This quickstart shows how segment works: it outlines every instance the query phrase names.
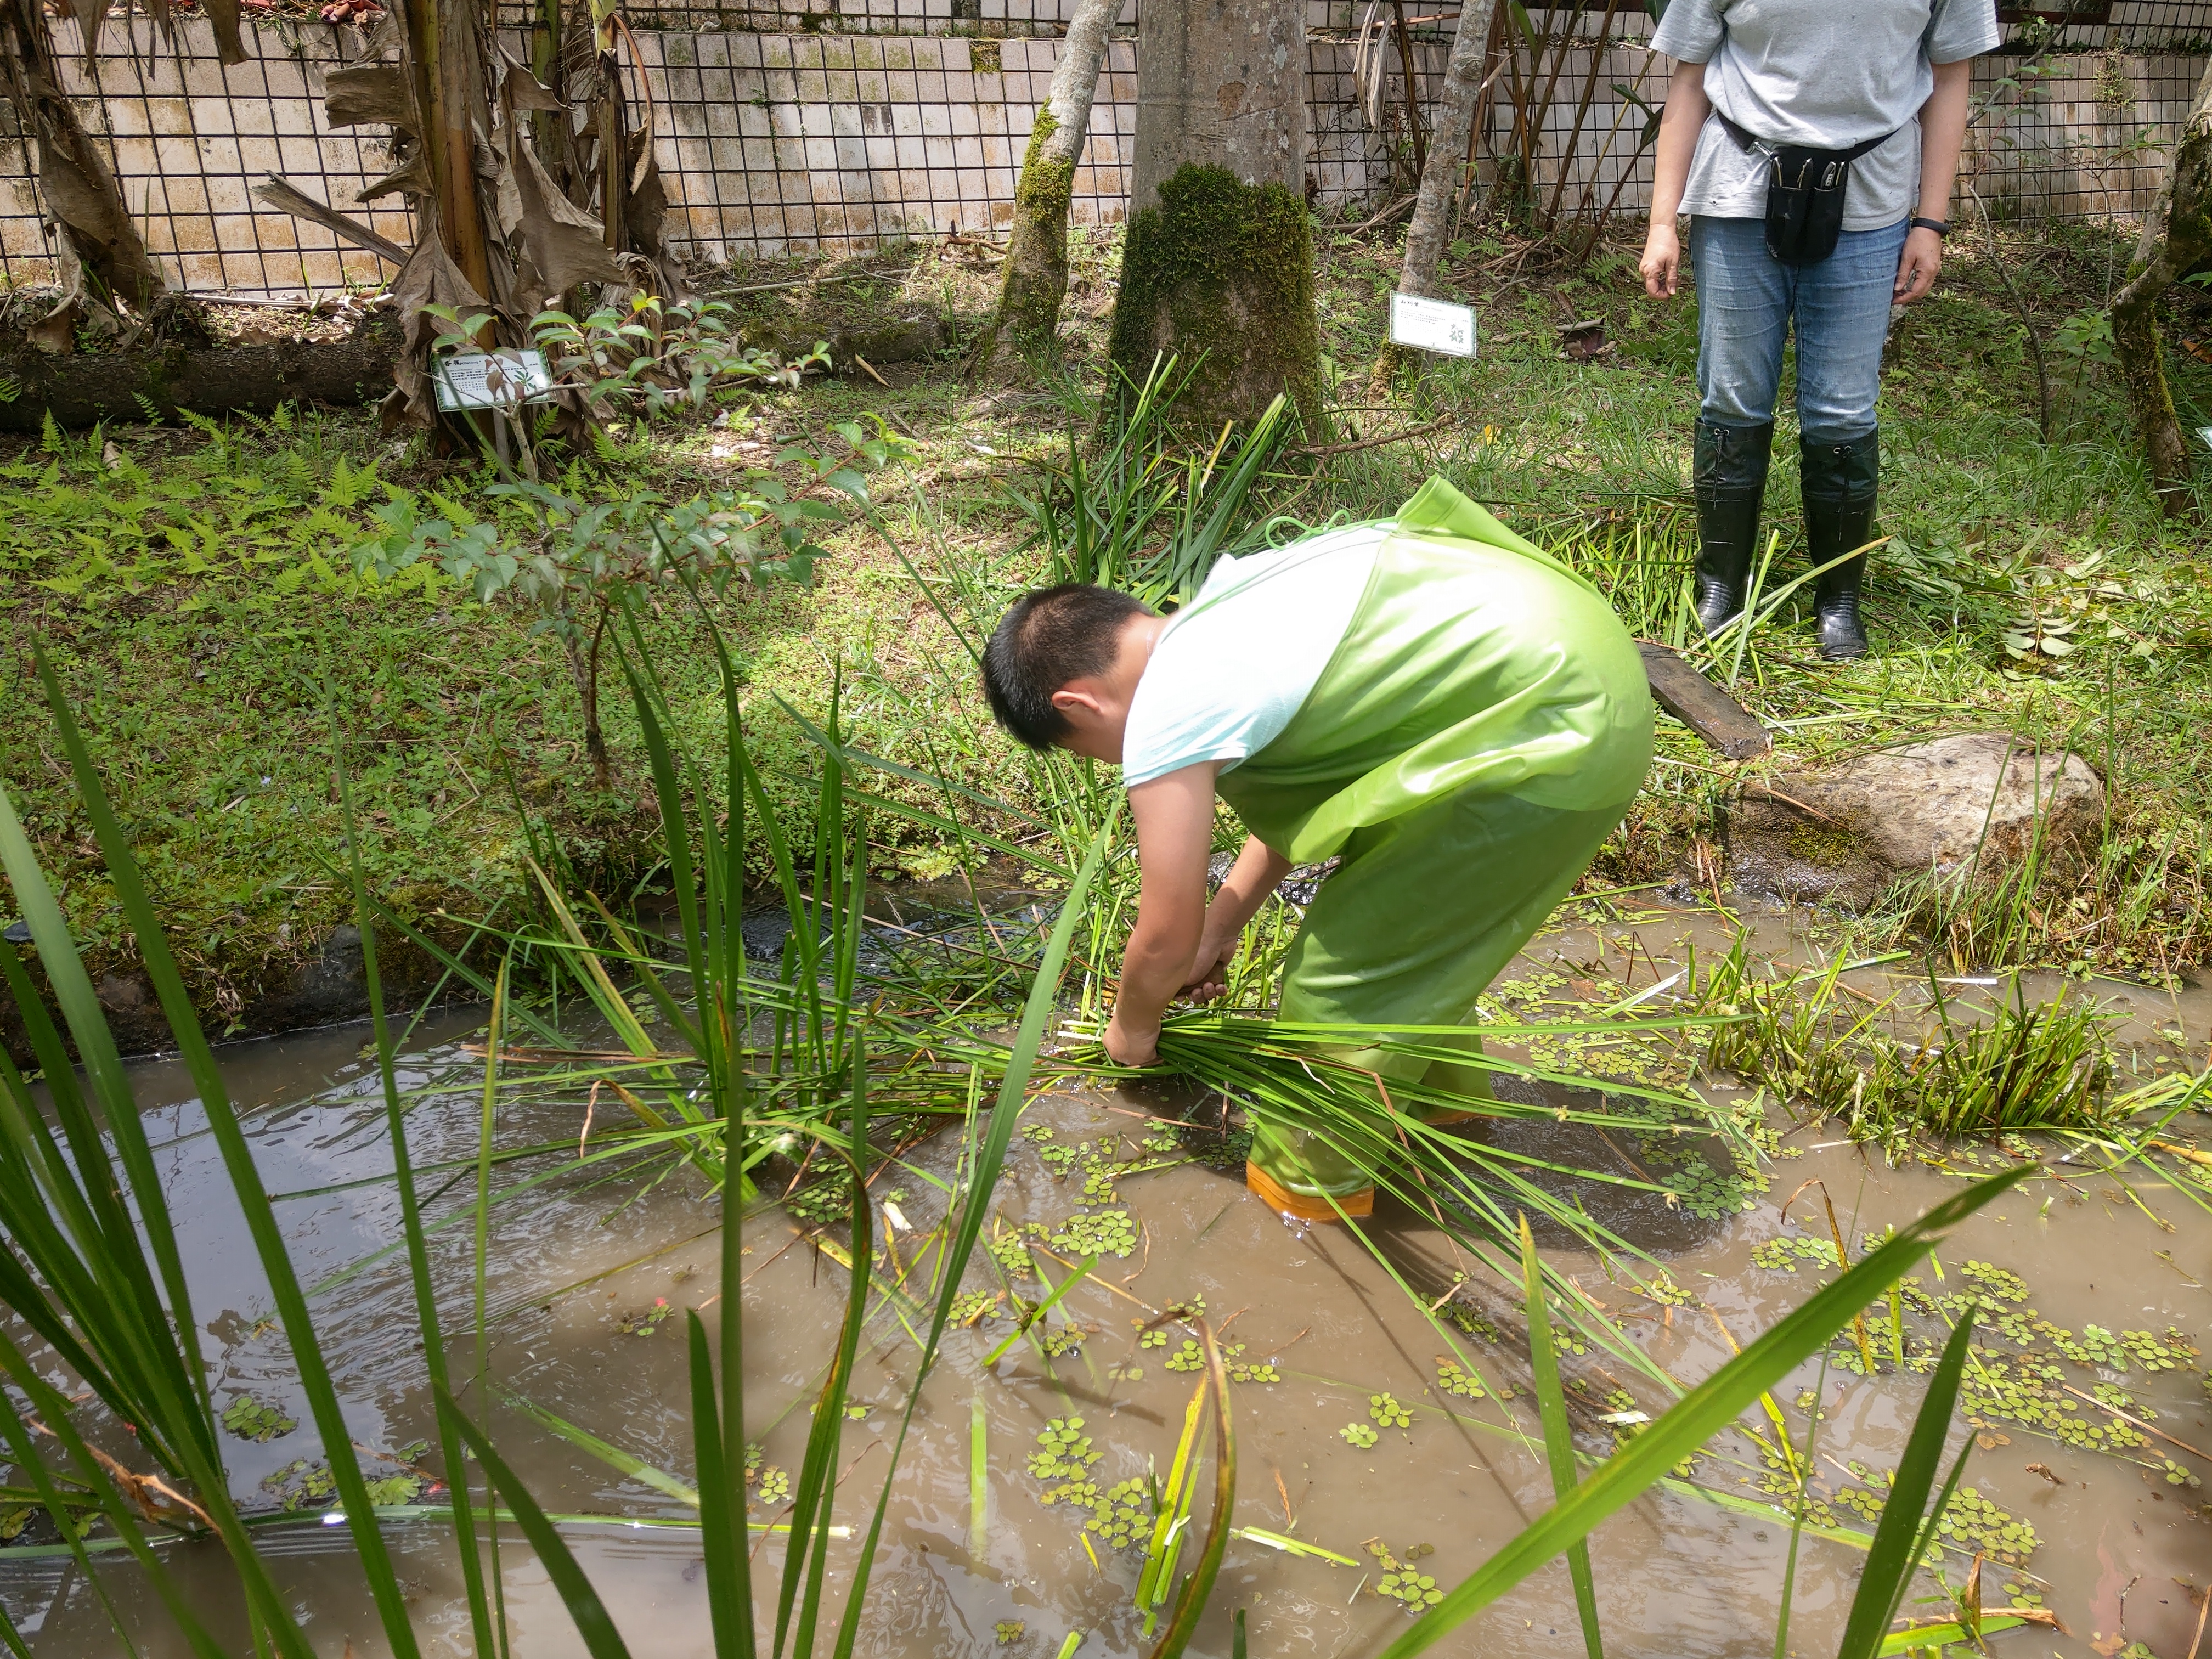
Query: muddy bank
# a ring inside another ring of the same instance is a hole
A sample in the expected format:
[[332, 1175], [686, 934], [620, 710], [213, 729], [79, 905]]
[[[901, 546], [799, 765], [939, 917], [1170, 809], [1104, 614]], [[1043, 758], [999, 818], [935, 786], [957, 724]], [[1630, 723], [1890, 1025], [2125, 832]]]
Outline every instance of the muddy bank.
[[[272, 1036], [364, 1019], [369, 1013], [368, 982], [359, 929], [345, 925], [331, 932], [313, 955], [291, 966], [275, 969], [263, 983], [243, 991], [226, 986], [197, 1012], [208, 1035], [218, 1040]], [[177, 1045], [151, 981], [141, 967], [118, 966], [94, 978], [94, 988], [120, 1053], [133, 1058], [173, 1051]], [[428, 953], [392, 934], [380, 933], [378, 945], [380, 975], [387, 1011], [403, 1018], [434, 993], [440, 1005], [473, 1001], [472, 989], [459, 981], [445, 981], [442, 968]], [[0, 1004], [0, 1046], [18, 1066], [31, 1067], [37, 1062], [13, 1000]], [[42, 993], [47, 990], [34, 953], [12, 927], [2, 948], [18, 949]]]

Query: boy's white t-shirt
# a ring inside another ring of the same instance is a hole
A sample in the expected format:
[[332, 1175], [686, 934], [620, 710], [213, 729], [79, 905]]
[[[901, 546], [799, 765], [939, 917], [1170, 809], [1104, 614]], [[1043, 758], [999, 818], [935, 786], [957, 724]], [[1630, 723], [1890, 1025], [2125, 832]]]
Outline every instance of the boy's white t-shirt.
[[1318, 682], [1340, 642], [1367, 588], [1377, 550], [1395, 527], [1385, 523], [1358, 525], [1303, 539], [1283, 549], [1218, 562], [1192, 604], [1173, 618], [1157, 641], [1129, 708], [1123, 743], [1123, 785], [1130, 788], [1194, 763], [1220, 761], [1228, 770], [1281, 734]]

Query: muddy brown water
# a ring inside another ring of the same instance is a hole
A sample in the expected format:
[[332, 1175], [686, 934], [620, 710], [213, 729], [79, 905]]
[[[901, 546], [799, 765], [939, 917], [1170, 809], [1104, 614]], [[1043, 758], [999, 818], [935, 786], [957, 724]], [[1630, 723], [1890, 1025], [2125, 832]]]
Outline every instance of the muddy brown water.
[[[1052, 1654], [1077, 1629], [1086, 1656], [1148, 1650], [1131, 1601], [1138, 1556], [1093, 1540], [1025, 1465], [1048, 1419], [1081, 1415], [1101, 1488], [1168, 1464], [1194, 1377], [1165, 1364], [1181, 1346], [1138, 1349], [1133, 1322], [1196, 1296], [1248, 1363], [1272, 1363], [1280, 1380], [1237, 1384], [1237, 1525], [1283, 1532], [1359, 1561], [1346, 1568], [1233, 1540], [1195, 1653], [1226, 1655], [1230, 1608], [1245, 1607], [1253, 1655], [1370, 1655], [1407, 1627], [1364, 1545], [1433, 1546], [1420, 1568], [1447, 1585], [1474, 1569], [1550, 1501], [1542, 1463], [1519, 1340], [1460, 1340], [1484, 1376], [1516, 1389], [1510, 1405], [1438, 1392], [1439, 1340], [1398, 1281], [1431, 1298], [1472, 1264], [1428, 1224], [1386, 1204], [1370, 1232], [1382, 1261], [1340, 1231], [1290, 1231], [1228, 1175], [1188, 1162], [1119, 1182], [1139, 1243], [1062, 1304], [1089, 1333], [1080, 1352], [1050, 1362], [1018, 1343], [988, 1376], [979, 1364], [1010, 1327], [952, 1333], [897, 1472], [860, 1650], [869, 1655]], [[631, 1334], [662, 1298], [680, 1310], [710, 1297], [719, 1206], [684, 1174], [658, 1183], [555, 1184], [495, 1213], [488, 1388], [472, 1382], [466, 1401], [548, 1510], [610, 1517], [566, 1533], [636, 1654], [709, 1654], [701, 1558], [689, 1532], [632, 1523], [686, 1519], [685, 1507], [589, 1458], [506, 1401], [521, 1396], [688, 1480], [690, 1453], [680, 1320]], [[2165, 1455], [2205, 1478], [2212, 1465], [2163, 1441], [2124, 1456], [2075, 1449], [2014, 1424], [1983, 1431], [1966, 1482], [2037, 1535], [2024, 1571], [1988, 1574], [2036, 1590], [2072, 1633], [2030, 1629], [1993, 1637], [1995, 1651], [2076, 1659], [2142, 1641], [2159, 1659], [2184, 1659], [2212, 1566], [2212, 1483], [2191, 1492], [2149, 1468]], [[1854, 1148], [1832, 1122], [1786, 1132], [1768, 1193], [1747, 1211], [1702, 1221], [1649, 1198], [1590, 1190], [1589, 1202], [1698, 1300], [1662, 1309], [1563, 1243], [1548, 1252], [1673, 1377], [1692, 1383], [1810, 1292], [1817, 1276], [1755, 1264], [1762, 1243], [1804, 1236], [1805, 1200], [1784, 1224], [1778, 1206], [1805, 1179], [1821, 1178], [1855, 1235], [1907, 1218], [1957, 1189], [1961, 1175]], [[2033, 1181], [1969, 1222], [1942, 1250], [1950, 1288], [1970, 1258], [2020, 1275], [2038, 1312], [2068, 1329], [2179, 1330], [2212, 1349], [2212, 1214], [2138, 1170], [2130, 1186], [2075, 1168], [2067, 1181]], [[270, 1191], [308, 1281], [338, 1272], [398, 1237], [380, 1097], [359, 1027], [238, 1044], [222, 1055]], [[1594, 1573], [1609, 1649], [1622, 1655], [1768, 1654], [1790, 1535], [1784, 1516], [1668, 1492], [1645, 1496], [1594, 1535]], [[282, 1406], [304, 1426], [265, 1444], [225, 1441], [240, 1493], [319, 1449], [257, 1267], [182, 1068], [151, 1060], [133, 1073], [181, 1231], [220, 1405], [241, 1391]], [[749, 1430], [774, 1468], [794, 1468], [846, 1282], [772, 1206], [745, 1229]], [[357, 1443], [392, 1452], [430, 1433], [404, 1263], [391, 1260], [321, 1295], [318, 1319]], [[1007, 1222], [1058, 1224], [1084, 1205], [1081, 1171], [1055, 1173], [1042, 1150], [1147, 1135], [1144, 1098], [1080, 1091], [1037, 1099], [1024, 1119], [1053, 1137], [1016, 1140], [998, 1202]], [[265, 1536], [318, 1654], [386, 1652], [344, 1532], [308, 1522]], [[870, 1413], [844, 1426], [838, 1520], [866, 1527], [917, 1349], [889, 1314], [872, 1321], [853, 1395]], [[1515, 969], [1618, 978], [1630, 936], [1658, 963], [1626, 970], [1635, 988], [1717, 940], [1707, 918], [1657, 909], [1547, 933]], [[1827, 1374], [1816, 1493], [1848, 1485], [1844, 1465], [1894, 1466], [1922, 1380]], [[40, 1658], [115, 1650], [99, 1599], [69, 1562], [0, 1555], [0, 1596]], [[469, 1159], [477, 1132], [465, 1018], [421, 1032], [405, 1082], [452, 1087], [410, 1116], [418, 1164]], [[1581, 1648], [1565, 1569], [1555, 1562], [1437, 1650], [1449, 1654], [1556, 1655]], [[471, 1652], [457, 1564], [443, 1523], [386, 1528], [427, 1653]], [[1863, 1555], [1845, 1544], [1808, 1537], [1800, 1556], [1791, 1651], [1832, 1653]], [[538, 1562], [510, 1535], [501, 1557], [515, 1652], [544, 1659], [584, 1651]], [[2069, 1376], [2122, 1384], [2175, 1440], [2212, 1451], [2212, 1398], [2197, 1373], [2134, 1370]], [[2091, 985], [2130, 1018], [2119, 1037], [2153, 1057], [2205, 1041], [2207, 996]], [[939, 1136], [879, 1183], [916, 1228], [937, 1220], [957, 1135]], [[183, 1654], [136, 1567], [107, 1555], [100, 1573], [149, 1655]], [[173, 1544], [166, 1559], [211, 1615], [235, 1621], [228, 1571], [212, 1545]], [[1744, 1500], [1761, 1474], [1750, 1443], [1732, 1434], [1696, 1468], [1697, 1483]], [[1565, 1364], [1596, 1398], [1620, 1385], [1656, 1411], [1665, 1391], [1595, 1347]], [[462, 1228], [434, 1246], [448, 1330], [468, 1328], [470, 1255]], [[518, 1106], [500, 1124], [505, 1146], [573, 1139], [573, 1108]], [[987, 1422], [989, 1482], [983, 1534], [971, 1537], [969, 1448], [976, 1400]], [[1386, 1391], [1413, 1417], [1363, 1448], [1341, 1436]], [[1828, 947], [1786, 918], [1765, 921], [1760, 948], [1799, 957]], [[1801, 1443], [1814, 1362], [1774, 1392]], [[1510, 1323], [1510, 1291], [1477, 1270], [1474, 1299]], [[832, 1601], [849, 1584], [856, 1543], [831, 1544]], [[1559, 1151], [1541, 1121], [1499, 1133], [1515, 1146]], [[453, 1356], [458, 1379], [477, 1373], [466, 1339]], [[756, 1557], [772, 1573], [782, 1547], [771, 1538]]]

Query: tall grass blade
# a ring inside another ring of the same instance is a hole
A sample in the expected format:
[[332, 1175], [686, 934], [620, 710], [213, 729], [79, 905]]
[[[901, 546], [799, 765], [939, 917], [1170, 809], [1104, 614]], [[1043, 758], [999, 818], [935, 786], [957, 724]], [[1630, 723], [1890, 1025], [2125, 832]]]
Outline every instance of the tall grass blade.
[[861, 1613], [896, 1470], [923, 1383], [934, 1364], [961, 1279], [982, 1226], [1022, 1106], [1066, 964], [1073, 933], [1111, 841], [1111, 822], [1095, 836], [1069, 887], [1030, 990], [982, 1141], [969, 1158], [966, 1191], [942, 1257], [938, 1300], [919, 1367], [890, 1452], [890, 1466], [877, 1503], [866, 1541], [859, 1554], [835, 1650], [837, 1659], [849, 1659], [857, 1639]]
[[[398, 1082], [395, 1045], [389, 1028], [379, 966], [375, 919], [361, 854], [351, 787], [335, 702], [326, 673], [326, 704], [346, 845], [348, 875], [353, 896], [374, 1037], [417, 1324], [434, 1399], [441, 1401], [450, 1394], [449, 1373]], [[441, 1453], [453, 1498], [453, 1526], [472, 1633], [478, 1653], [492, 1652], [494, 1640], [461, 1440], [450, 1414], [441, 1404], [435, 1410]], [[496, 1035], [489, 1046], [496, 1052]]]
[[[1556, 1501], [1565, 1502], [1577, 1486], [1571, 1427], [1562, 1389], [1540, 1265], [1526, 1213], [1519, 1217], [1523, 1288], [1529, 1332], [1530, 1358], [1545, 1445]], [[1579, 1539], [1566, 1548], [1570, 1575], [1589, 1659], [1601, 1659], [1602, 1646], [1587, 1540]]]
[[1561, 1502], [1509, 1543], [1384, 1650], [1380, 1659], [1410, 1659], [1436, 1644], [1639, 1495], [1848, 1323], [1851, 1315], [1904, 1276], [1929, 1249], [1962, 1221], [2033, 1172], [2038, 1166], [2023, 1164], [1976, 1183], [1930, 1209], [1803, 1304], [1650, 1425]]
[[[1212, 1396], [1217, 1474], [1207, 1534], [1197, 1563], [1177, 1596], [1172, 1615], [1150, 1659], [1180, 1659], [1193, 1637], [1213, 1589], [1231, 1530], [1237, 1469], [1236, 1447], [1228, 1381], [1223, 1359], [1210, 1325], [1201, 1318], [1197, 1323], [1207, 1366], [1203, 1389]], [[1188, 1516], [1196, 1472], [1194, 1464], [1186, 1471], [1180, 1506], [1183, 1518]], [[1164, 1596], [1174, 1562], [1170, 1554], [1154, 1587], [1156, 1601]]]
[[[34, 643], [34, 657], [52, 718], [124, 915], [196, 1089], [286, 1333], [373, 1598], [395, 1659], [420, 1659], [404, 1602], [351, 1447], [350, 1435], [297, 1277], [244, 1134], [131, 853], [50, 661]], [[214, 1445], [215, 1430], [189, 1298], [137, 1109], [101, 1012], [3, 791], [0, 791], [0, 854], [90, 1073], [100, 1081], [112, 1133], [131, 1171], [144, 1224], [169, 1284], [172, 1315], [205, 1425], [194, 1437], [209, 1449], [210, 1473], [198, 1483], [261, 1620], [282, 1650], [305, 1657], [308, 1650], [284, 1601], [236, 1522]]]
[[592, 1659], [630, 1659], [629, 1653], [605, 1606], [553, 1523], [487, 1438], [448, 1396], [440, 1404], [453, 1413], [458, 1433], [484, 1470], [492, 1486], [503, 1494], [517, 1523], [538, 1556]]
[[972, 1398], [969, 1444], [969, 1489], [970, 1518], [969, 1548], [971, 1561], [980, 1564], [986, 1553], [988, 1540], [988, 1420], [986, 1393], [979, 1388]]
[[1928, 1512], [1928, 1496], [1940, 1469], [1975, 1323], [1970, 1312], [1955, 1326], [1934, 1371], [1890, 1489], [1854, 1599], [1838, 1652], [1840, 1659], [1874, 1659], [1923, 1557], [1933, 1528], [1954, 1487], [1973, 1437], [1969, 1435], [1933, 1514]]
[[[833, 1153], [847, 1164], [852, 1184], [849, 1292], [838, 1344], [814, 1407], [814, 1414], [794, 1492], [790, 1520], [792, 1529], [780, 1595], [773, 1654], [781, 1659], [794, 1597], [803, 1587], [795, 1643], [798, 1654], [811, 1656], [821, 1596], [825, 1588], [828, 1529], [834, 1502], [845, 1401], [866, 1315], [872, 1271], [873, 1212], [865, 1184], [866, 1171], [858, 1158], [832, 1148]], [[865, 1156], [868, 1121], [864, 1049], [857, 1041], [854, 1048], [849, 1140]]]
[[[68, 1403], [46, 1379], [39, 1376], [12, 1340], [0, 1336], [0, 1370], [21, 1389], [52, 1431], [76, 1471], [75, 1482], [94, 1497], [100, 1510], [146, 1571], [158, 1595], [200, 1659], [215, 1659], [220, 1653], [150, 1547], [131, 1508], [90, 1453], [68, 1413]], [[27, 1421], [10, 1407], [0, 1412], [0, 1431], [12, 1459], [26, 1474], [80, 1571], [92, 1587], [126, 1653], [134, 1653], [126, 1624], [90, 1559], [72, 1512], [51, 1471], [33, 1446]]]

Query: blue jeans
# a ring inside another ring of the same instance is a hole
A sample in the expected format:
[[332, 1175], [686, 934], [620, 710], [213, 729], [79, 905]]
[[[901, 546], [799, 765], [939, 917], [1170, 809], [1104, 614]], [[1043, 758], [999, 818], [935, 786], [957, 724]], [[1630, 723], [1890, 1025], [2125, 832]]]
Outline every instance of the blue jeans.
[[1796, 268], [1776, 260], [1766, 250], [1763, 220], [1692, 216], [1690, 243], [1699, 319], [1698, 386], [1703, 418], [1734, 427], [1762, 426], [1773, 419], [1785, 343], [1794, 321], [1796, 340], [1796, 401], [1801, 431], [1808, 441], [1841, 443], [1876, 429], [1876, 399], [1893, 287], [1909, 225], [1841, 234], [1834, 254], [1820, 264]]

